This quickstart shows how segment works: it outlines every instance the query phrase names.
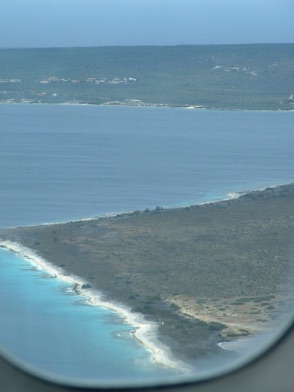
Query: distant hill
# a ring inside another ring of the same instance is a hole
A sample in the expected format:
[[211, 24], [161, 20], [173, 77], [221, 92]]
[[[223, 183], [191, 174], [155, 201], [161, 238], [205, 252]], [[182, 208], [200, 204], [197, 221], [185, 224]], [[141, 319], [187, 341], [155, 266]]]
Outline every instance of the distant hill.
[[289, 110], [294, 108], [294, 44], [253, 44], [249, 45], [202, 45], [115, 47], [24, 49], [0, 49], [0, 102], [49, 103], [80, 103], [103, 104], [189, 106], [223, 109], [250, 109]]

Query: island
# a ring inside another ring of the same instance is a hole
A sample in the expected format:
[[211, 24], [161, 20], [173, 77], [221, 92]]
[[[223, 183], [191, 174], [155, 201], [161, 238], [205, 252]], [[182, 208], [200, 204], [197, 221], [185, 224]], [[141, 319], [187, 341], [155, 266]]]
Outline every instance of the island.
[[221, 350], [218, 343], [247, 336], [271, 328], [282, 321], [293, 304], [293, 283], [294, 183], [243, 193], [226, 200], [178, 208], [165, 209], [160, 207], [85, 220], [25, 227], [0, 229], [1, 242], [17, 243], [31, 249], [67, 274], [80, 277], [80, 282], [72, 286], [78, 296], [90, 289], [98, 290], [106, 302], [126, 306], [130, 311], [155, 324], [159, 342], [166, 346], [177, 359], [193, 364], [200, 358], [204, 358]]
[[294, 44], [239, 44], [237, 45], [186, 45], [164, 46], [126, 46], [66, 48], [0, 49], [0, 103], [53, 104], [79, 104], [170, 107], [177, 107], [193, 109], [248, 110], [294, 110], [293, 90], [294, 78], [293, 72], [294, 56]]

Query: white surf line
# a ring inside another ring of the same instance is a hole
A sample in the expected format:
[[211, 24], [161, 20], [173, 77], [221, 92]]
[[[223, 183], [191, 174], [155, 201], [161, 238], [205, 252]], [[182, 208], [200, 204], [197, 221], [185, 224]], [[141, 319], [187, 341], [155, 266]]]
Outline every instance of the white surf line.
[[53, 277], [70, 284], [76, 293], [84, 297], [89, 305], [103, 307], [113, 311], [121, 316], [125, 322], [134, 327], [135, 331], [132, 335], [151, 352], [153, 361], [163, 366], [185, 374], [190, 373], [193, 369], [183, 362], [174, 360], [171, 355], [168, 348], [159, 343], [157, 336], [157, 323], [153, 322], [147, 322], [141, 314], [135, 313], [125, 306], [108, 301], [104, 299], [104, 294], [87, 287], [83, 288], [88, 282], [84, 279], [72, 274], [68, 274], [65, 270], [52, 264], [31, 249], [24, 246], [19, 243], [6, 240], [0, 240], [0, 247], [15, 253], [29, 262], [38, 269], [47, 272]]

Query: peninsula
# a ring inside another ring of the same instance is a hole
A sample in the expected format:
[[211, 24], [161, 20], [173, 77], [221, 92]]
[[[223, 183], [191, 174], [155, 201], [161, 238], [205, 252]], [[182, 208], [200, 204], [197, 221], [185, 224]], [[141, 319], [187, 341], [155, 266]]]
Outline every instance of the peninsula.
[[218, 342], [246, 336], [269, 327], [277, 320], [281, 320], [288, 306], [292, 306], [293, 267], [294, 183], [241, 194], [238, 198], [182, 208], [146, 210], [73, 222], [5, 229], [0, 229], [0, 241], [13, 241], [33, 250], [38, 254], [67, 273], [81, 277], [81, 283], [73, 287], [78, 295], [89, 288], [102, 292], [106, 301], [124, 305], [132, 312], [140, 314], [157, 325], [158, 340], [170, 348], [175, 357], [193, 364], [197, 359], [219, 351]]

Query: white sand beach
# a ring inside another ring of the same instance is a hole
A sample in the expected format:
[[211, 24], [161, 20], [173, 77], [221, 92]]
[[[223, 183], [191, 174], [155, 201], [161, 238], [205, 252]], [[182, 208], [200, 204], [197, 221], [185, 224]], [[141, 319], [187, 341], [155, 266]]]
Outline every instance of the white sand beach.
[[140, 314], [132, 312], [129, 308], [123, 305], [108, 301], [102, 293], [87, 286], [88, 282], [81, 278], [72, 274], [68, 274], [66, 271], [59, 267], [54, 265], [43, 258], [31, 249], [25, 247], [19, 243], [10, 241], [0, 241], [0, 247], [15, 253], [32, 264], [36, 268], [46, 272], [54, 278], [61, 280], [68, 283], [76, 293], [83, 296], [89, 305], [103, 307], [113, 311], [120, 315], [124, 321], [134, 327], [134, 331], [133, 336], [150, 351], [152, 360], [163, 366], [174, 370], [180, 373], [189, 373], [192, 369], [187, 364], [173, 359], [168, 347], [162, 345], [157, 338], [157, 324], [154, 322], [149, 322]]

